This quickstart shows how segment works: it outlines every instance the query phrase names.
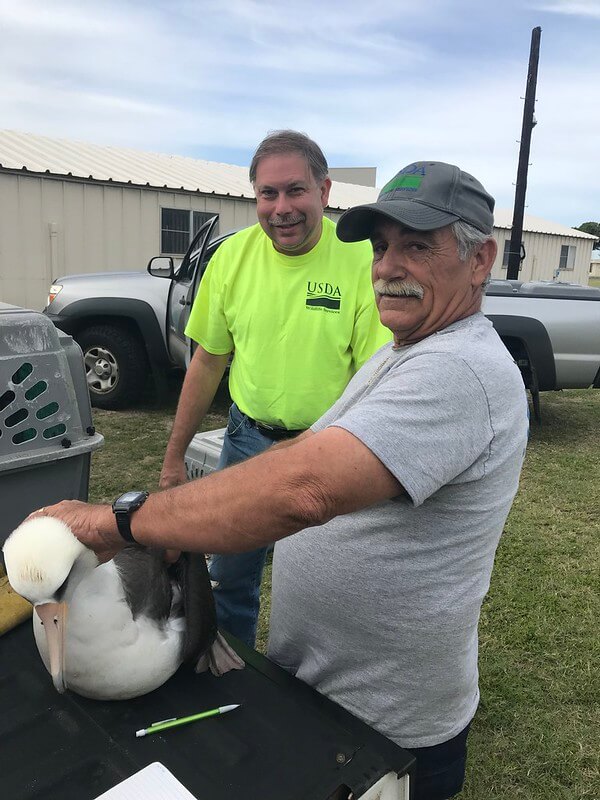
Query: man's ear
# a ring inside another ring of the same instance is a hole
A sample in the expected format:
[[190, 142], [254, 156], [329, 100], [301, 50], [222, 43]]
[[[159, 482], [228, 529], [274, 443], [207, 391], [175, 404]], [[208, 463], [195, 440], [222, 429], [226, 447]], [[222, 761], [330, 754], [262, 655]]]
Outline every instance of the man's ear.
[[472, 257], [472, 273], [471, 282], [473, 286], [481, 286], [484, 282], [489, 274], [495, 261], [497, 253], [497, 242], [492, 238], [483, 243]]
[[328, 205], [329, 195], [332, 183], [331, 179], [328, 177], [321, 183], [321, 197], [322, 207], [324, 208]]

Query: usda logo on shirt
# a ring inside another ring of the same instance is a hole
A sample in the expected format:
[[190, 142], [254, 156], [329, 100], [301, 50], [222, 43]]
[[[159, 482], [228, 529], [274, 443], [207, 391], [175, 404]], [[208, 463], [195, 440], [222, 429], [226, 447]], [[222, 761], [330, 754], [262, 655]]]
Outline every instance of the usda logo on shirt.
[[339, 287], [326, 282], [307, 281], [307, 286], [306, 309], [324, 309], [327, 311], [339, 312], [341, 303], [341, 293]]

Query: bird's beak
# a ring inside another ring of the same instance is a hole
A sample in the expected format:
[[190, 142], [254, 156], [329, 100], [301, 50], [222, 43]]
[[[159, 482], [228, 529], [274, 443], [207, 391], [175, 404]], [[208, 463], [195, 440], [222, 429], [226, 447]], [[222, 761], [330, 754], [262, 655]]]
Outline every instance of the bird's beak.
[[47, 641], [50, 665], [50, 671], [54, 685], [59, 693], [64, 693], [66, 686], [64, 679], [65, 643], [65, 636], [67, 609], [67, 603], [45, 603], [35, 606], [35, 610], [43, 624]]

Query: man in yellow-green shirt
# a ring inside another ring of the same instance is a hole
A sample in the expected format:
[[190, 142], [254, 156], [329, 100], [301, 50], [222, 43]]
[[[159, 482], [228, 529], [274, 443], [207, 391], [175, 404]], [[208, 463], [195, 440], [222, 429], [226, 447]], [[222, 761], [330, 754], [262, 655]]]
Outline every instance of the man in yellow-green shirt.
[[[250, 178], [255, 190], [259, 223], [232, 236], [218, 250], [205, 271], [185, 333], [199, 343], [187, 372], [161, 474], [161, 488], [169, 488], [185, 481], [184, 453], [211, 403], [232, 352], [229, 385], [232, 403], [219, 469], [266, 450], [275, 441], [293, 436], [309, 427], [341, 394], [352, 375], [391, 335], [380, 323], [370, 280], [371, 247], [367, 242], [343, 243], [336, 238], [334, 224], [323, 216], [331, 186], [326, 159], [316, 143], [296, 131], [279, 131], [266, 137], [256, 150], [250, 169]], [[209, 568], [216, 585], [214, 594], [220, 626], [254, 647], [261, 580], [266, 548], [241, 554], [213, 556]]]

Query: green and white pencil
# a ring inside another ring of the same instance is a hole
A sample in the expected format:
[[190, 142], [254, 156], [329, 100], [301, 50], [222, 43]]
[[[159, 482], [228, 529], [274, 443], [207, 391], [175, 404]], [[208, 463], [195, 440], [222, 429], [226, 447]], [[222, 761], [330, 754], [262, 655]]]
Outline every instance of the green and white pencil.
[[167, 719], [151, 724], [148, 728], [137, 730], [135, 734], [138, 738], [172, 728], [187, 724], [199, 720], [215, 716], [229, 712], [239, 707], [241, 704], [233, 704], [219, 707], [192, 715], [184, 717]]

